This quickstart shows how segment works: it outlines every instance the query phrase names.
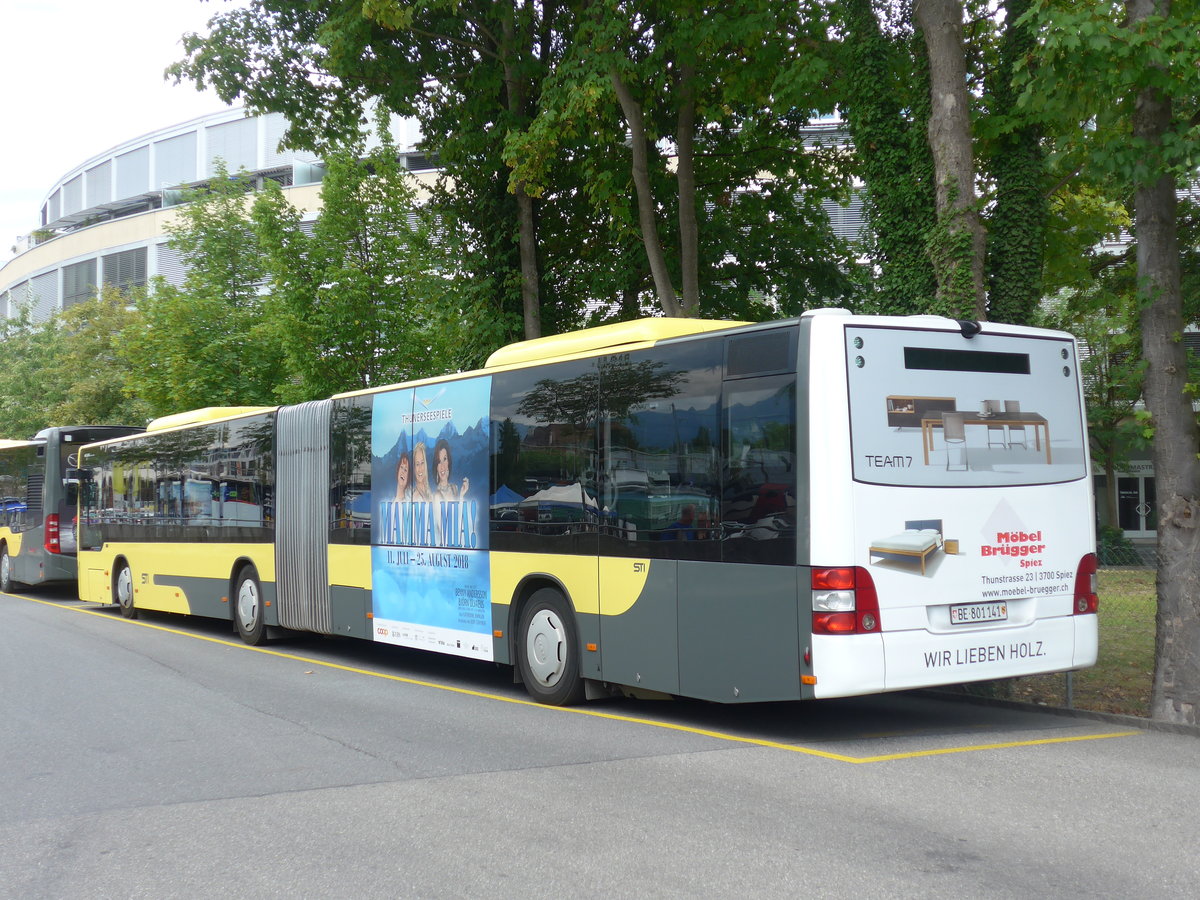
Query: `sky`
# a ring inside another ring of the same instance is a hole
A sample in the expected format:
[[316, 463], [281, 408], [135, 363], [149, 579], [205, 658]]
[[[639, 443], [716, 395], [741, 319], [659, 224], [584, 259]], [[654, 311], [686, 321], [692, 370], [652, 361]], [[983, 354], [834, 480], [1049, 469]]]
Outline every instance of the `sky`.
[[57, 180], [93, 156], [146, 133], [227, 108], [214, 94], [198, 92], [190, 82], [176, 86], [163, 79], [164, 68], [184, 55], [180, 39], [185, 32], [204, 32], [208, 18], [237, 4], [221, 0], [0, 0], [0, 175], [0, 265], [9, 258], [16, 238], [37, 228], [42, 203]]

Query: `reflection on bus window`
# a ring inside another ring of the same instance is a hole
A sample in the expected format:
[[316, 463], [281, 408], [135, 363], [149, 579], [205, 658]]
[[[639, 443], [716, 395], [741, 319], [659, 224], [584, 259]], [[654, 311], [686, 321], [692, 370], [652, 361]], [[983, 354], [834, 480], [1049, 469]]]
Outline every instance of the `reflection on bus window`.
[[796, 505], [795, 447], [796, 443], [796, 406], [795, 383], [793, 376], [771, 376], [727, 383], [725, 428], [726, 472], [722, 501], [723, 559], [730, 561], [761, 562], [786, 565], [795, 563]]

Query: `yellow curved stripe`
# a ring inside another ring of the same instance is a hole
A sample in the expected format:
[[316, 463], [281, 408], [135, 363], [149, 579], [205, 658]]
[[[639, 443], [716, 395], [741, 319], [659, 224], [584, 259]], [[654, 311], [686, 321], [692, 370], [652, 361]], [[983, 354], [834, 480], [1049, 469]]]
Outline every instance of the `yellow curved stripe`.
[[554, 712], [585, 716], [669, 730], [728, 742], [779, 750], [852, 764], [875, 763], [963, 753], [1017, 748], [1134, 736], [1142, 732], [1128, 731], [962, 746], [865, 757], [855, 757], [777, 741], [749, 737], [674, 723], [577, 707], [551, 707], [527, 699], [497, 694], [369, 670], [294, 654], [248, 645], [238, 641], [197, 634], [174, 628], [133, 620], [115, 618], [109, 612], [77, 606], [65, 607], [58, 603], [27, 597], [18, 598], [60, 609], [67, 609], [97, 616], [114, 623], [132, 625], [320, 667], [473, 697]]

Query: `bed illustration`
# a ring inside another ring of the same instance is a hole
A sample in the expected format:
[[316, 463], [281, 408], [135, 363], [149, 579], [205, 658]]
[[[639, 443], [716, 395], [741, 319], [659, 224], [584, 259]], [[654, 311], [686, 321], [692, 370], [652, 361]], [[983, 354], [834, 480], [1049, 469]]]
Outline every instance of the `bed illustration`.
[[904, 562], [919, 561], [921, 574], [925, 574], [927, 557], [943, 546], [943, 520], [911, 520], [905, 522], [905, 530], [887, 537], [873, 540], [869, 548], [869, 558], [879, 557]]

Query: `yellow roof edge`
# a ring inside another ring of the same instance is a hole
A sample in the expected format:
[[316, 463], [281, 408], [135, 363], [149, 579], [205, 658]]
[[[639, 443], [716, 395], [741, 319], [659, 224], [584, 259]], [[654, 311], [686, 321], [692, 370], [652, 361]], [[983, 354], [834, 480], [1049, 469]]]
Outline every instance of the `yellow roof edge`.
[[183, 426], [236, 418], [248, 415], [275, 410], [278, 407], [248, 406], [238, 406], [236, 407], [207, 407], [165, 416], [154, 419], [146, 427], [146, 432], [159, 431]]
[[5, 439], [0, 439], [0, 450], [23, 447], [40, 446], [45, 444], [45, 441], [29, 441]]
[[735, 321], [653, 317], [609, 324], [581, 330], [523, 341], [508, 345], [495, 351], [486, 361], [484, 369], [541, 361], [562, 357], [582, 355], [632, 344], [649, 344], [666, 339], [738, 327], [752, 323]]

